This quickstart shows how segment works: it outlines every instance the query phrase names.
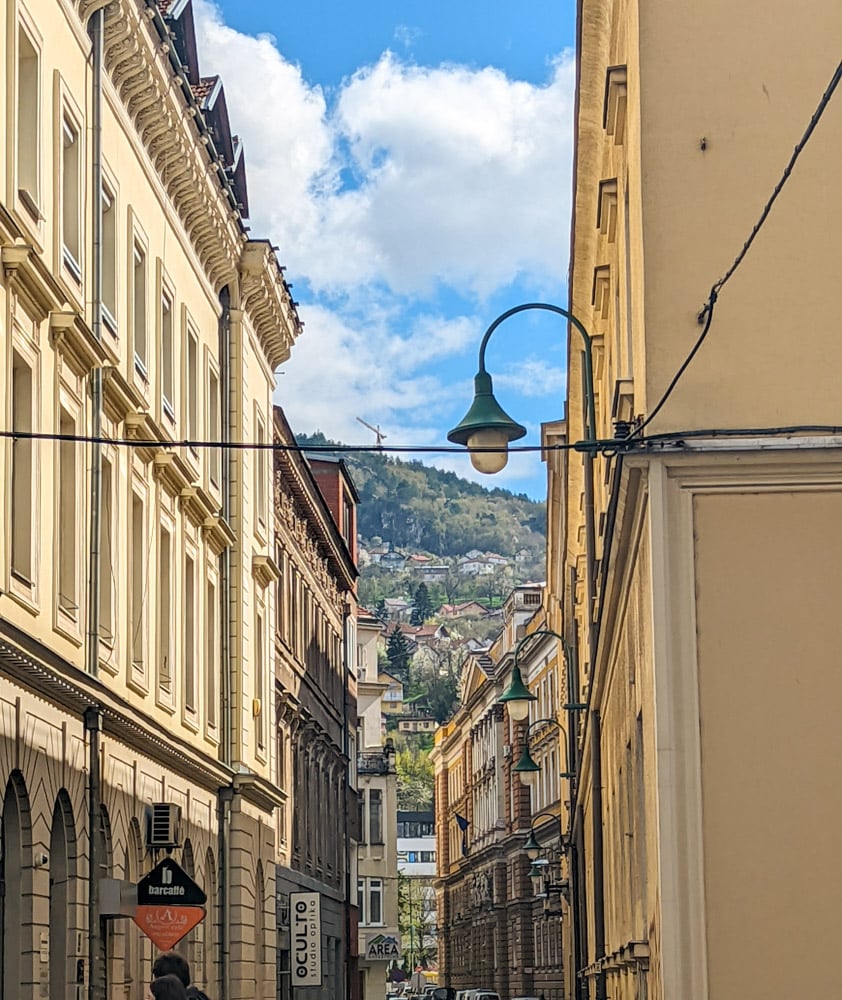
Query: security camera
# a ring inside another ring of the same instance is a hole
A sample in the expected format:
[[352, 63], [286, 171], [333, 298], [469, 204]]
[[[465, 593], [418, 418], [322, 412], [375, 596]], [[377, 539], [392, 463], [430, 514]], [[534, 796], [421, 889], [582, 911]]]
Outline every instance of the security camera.
[[42, 867], [48, 864], [49, 858], [47, 854], [43, 852], [36, 853], [34, 860], [35, 867]]

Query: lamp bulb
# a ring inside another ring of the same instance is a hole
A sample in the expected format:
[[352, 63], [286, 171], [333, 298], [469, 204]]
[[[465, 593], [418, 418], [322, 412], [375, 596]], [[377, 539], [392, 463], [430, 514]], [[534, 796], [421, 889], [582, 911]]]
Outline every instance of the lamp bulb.
[[[508, 437], [503, 431], [491, 429], [476, 430], [467, 440], [467, 444], [470, 454], [471, 463], [477, 471], [486, 474], [493, 474], [499, 472], [506, 466], [508, 459]], [[486, 449], [490, 448], [499, 449], [495, 451], [475, 451], [476, 448]]]

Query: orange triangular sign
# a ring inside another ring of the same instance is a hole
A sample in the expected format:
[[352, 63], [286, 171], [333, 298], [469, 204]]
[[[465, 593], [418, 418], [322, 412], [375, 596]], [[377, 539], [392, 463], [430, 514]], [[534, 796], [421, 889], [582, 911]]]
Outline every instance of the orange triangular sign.
[[161, 904], [138, 906], [133, 917], [134, 921], [144, 934], [162, 951], [169, 951], [205, 917], [205, 908], [198, 906], [180, 906]]

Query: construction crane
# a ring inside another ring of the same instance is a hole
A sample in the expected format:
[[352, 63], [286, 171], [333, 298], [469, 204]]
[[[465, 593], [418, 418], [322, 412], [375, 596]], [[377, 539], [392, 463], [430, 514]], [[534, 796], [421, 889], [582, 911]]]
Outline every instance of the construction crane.
[[358, 416], [356, 420], [375, 434], [377, 447], [382, 447], [382, 441], [386, 439], [387, 436], [381, 431], [379, 425], [375, 426], [372, 425]]

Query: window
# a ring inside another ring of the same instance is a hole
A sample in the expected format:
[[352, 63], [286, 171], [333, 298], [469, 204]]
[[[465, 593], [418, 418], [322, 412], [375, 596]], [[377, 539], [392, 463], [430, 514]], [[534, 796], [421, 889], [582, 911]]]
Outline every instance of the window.
[[359, 912], [359, 923], [362, 925], [367, 924], [366, 895], [366, 882], [364, 878], [359, 878], [357, 884], [357, 904]]
[[134, 351], [134, 360], [135, 368], [145, 381], [148, 371], [147, 346], [147, 319], [146, 315], [147, 277], [146, 255], [142, 246], [135, 240], [133, 252], [132, 285], [132, 301], [131, 310], [133, 325]]
[[266, 436], [265, 425], [262, 418], [259, 414], [256, 419], [256, 442], [259, 447], [253, 452], [254, 464], [255, 514], [257, 523], [265, 528], [267, 517], [267, 464], [272, 453], [260, 447], [266, 444]]
[[207, 722], [209, 727], [215, 727], [217, 723], [216, 700], [217, 696], [216, 685], [218, 666], [217, 660], [219, 647], [218, 643], [219, 613], [217, 591], [215, 583], [209, 579], [206, 588], [206, 662], [205, 668], [207, 705]]
[[254, 697], [256, 702], [255, 711], [256, 737], [256, 744], [258, 752], [262, 754], [265, 749], [265, 726], [264, 722], [266, 709], [264, 688], [265, 658], [264, 619], [259, 612], [256, 616], [255, 631], [255, 656]]
[[372, 925], [381, 925], [383, 922], [383, 884], [382, 879], [376, 878], [370, 878], [368, 881], [368, 923]]
[[188, 555], [185, 560], [184, 599], [184, 689], [185, 708], [189, 713], [196, 713], [196, 659], [195, 655], [196, 641], [195, 574], [195, 560]]
[[358, 800], [359, 816], [359, 826], [361, 833], [361, 841], [362, 845], [367, 843], [366, 833], [367, 831], [365, 819], [366, 811], [366, 801], [367, 795], [364, 789], [359, 792]]
[[38, 146], [41, 129], [40, 116], [39, 71], [39, 54], [23, 27], [18, 27], [17, 108], [16, 161], [18, 194], [21, 202], [34, 221], [40, 220], [39, 202], [40, 196]]
[[102, 186], [102, 291], [103, 323], [112, 334], [117, 335], [116, 306], [117, 282], [117, 214], [116, 199], [113, 193], [107, 186]]
[[[32, 543], [33, 539], [33, 445], [32, 439], [12, 438], [11, 488], [11, 570], [14, 576], [29, 586], [33, 579]], [[32, 431], [33, 389], [32, 369], [15, 350], [12, 365], [12, 430], [27, 432]]]
[[131, 555], [130, 614], [131, 636], [131, 654], [133, 670], [143, 671], [145, 659], [145, 617], [144, 610], [146, 573], [144, 540], [145, 532], [144, 500], [132, 490], [131, 499]]
[[114, 511], [113, 496], [113, 470], [111, 461], [103, 456], [101, 470], [101, 510], [100, 521], [99, 618], [100, 638], [109, 646], [113, 645], [114, 639], [113, 605], [114, 601], [113, 585], [114, 581], [112, 540]]
[[160, 692], [170, 696], [172, 692], [171, 657], [171, 647], [172, 549], [172, 541], [170, 531], [161, 524], [159, 540], [158, 589], [159, 612], [158, 617], [158, 680]]
[[174, 384], [173, 331], [174, 311], [172, 297], [165, 291], [161, 297], [161, 379], [162, 407], [164, 414], [172, 423], [175, 419], [174, 400]]
[[[186, 433], [188, 440], [197, 440], [199, 436], [198, 421], [198, 344], [197, 339], [192, 330], [188, 328], [187, 337], [185, 395], [185, 413]], [[190, 449], [195, 455], [195, 448]]]
[[62, 247], [63, 263], [77, 283], [81, 283], [81, 222], [80, 218], [81, 184], [81, 168], [80, 131], [66, 115], [62, 122], [62, 136], [63, 140], [61, 168], [62, 216]]
[[[219, 376], [214, 370], [210, 368], [208, 384], [208, 425], [207, 432], [209, 441], [221, 441], [220, 416], [220, 387]], [[213, 485], [218, 487], [220, 483], [221, 457], [221, 449], [212, 447], [209, 452], [209, 470], [210, 480]]]
[[383, 844], [382, 807], [382, 791], [378, 789], [369, 789], [369, 831], [370, 835], [369, 840], [371, 844]]
[[[58, 443], [59, 459], [58, 482], [58, 566], [58, 605], [63, 612], [75, 621], [78, 617], [79, 605], [77, 589], [77, 560], [76, 556], [77, 524], [76, 498], [77, 492], [77, 445], [75, 441], [62, 440]], [[60, 408], [59, 431], [62, 436], [72, 436], [76, 433], [75, 420], [64, 408]]]

